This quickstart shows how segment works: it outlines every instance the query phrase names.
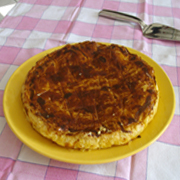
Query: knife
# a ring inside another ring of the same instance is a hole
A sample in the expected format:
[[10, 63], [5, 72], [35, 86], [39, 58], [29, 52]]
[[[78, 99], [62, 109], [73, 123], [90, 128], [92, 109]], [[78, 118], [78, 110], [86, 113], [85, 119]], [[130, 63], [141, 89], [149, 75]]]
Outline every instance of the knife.
[[153, 23], [148, 25], [143, 22], [140, 18], [127, 14], [120, 12], [110, 10], [106, 9], [103, 9], [103, 10], [99, 12], [99, 16], [100, 16], [112, 19], [123, 21], [127, 21], [139, 24], [139, 25], [141, 28], [142, 32], [145, 37], [150, 38], [166, 40], [176, 41], [180, 41], [180, 30], [174, 28], [169, 26], [157, 23]]

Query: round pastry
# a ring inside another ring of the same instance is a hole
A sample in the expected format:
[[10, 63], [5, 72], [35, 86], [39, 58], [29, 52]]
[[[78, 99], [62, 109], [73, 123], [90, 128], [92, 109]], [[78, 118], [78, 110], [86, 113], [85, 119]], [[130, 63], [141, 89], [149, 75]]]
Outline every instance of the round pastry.
[[154, 71], [151, 66], [137, 55], [129, 52], [126, 47], [113, 44], [106, 44], [87, 41], [74, 44], [68, 44], [61, 48], [47, 55], [37, 62], [35, 66], [29, 71], [22, 89], [22, 100], [26, 115], [29, 121], [35, 130], [45, 137], [51, 140], [61, 146], [76, 149], [96, 149], [107, 148], [113, 146], [126, 144], [135, 138], [139, 136], [153, 118], [157, 111], [159, 95]]

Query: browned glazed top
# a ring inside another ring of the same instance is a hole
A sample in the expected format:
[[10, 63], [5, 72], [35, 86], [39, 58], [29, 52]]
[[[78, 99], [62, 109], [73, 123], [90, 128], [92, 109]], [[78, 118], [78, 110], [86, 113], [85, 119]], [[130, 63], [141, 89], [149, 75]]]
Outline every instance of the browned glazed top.
[[106, 45], [94, 42], [88, 42], [78, 43], [74, 45], [67, 45], [63, 48], [49, 54], [37, 63], [35, 67], [32, 68], [28, 74], [25, 84], [26, 91], [28, 92], [28, 102], [37, 116], [42, 116], [45, 122], [49, 123], [49, 127], [62, 131], [77, 132], [91, 132], [98, 136], [98, 132], [101, 128], [102, 133], [120, 130], [128, 133], [127, 128], [131, 123], [141, 123], [141, 118], [150, 114], [156, 101], [157, 95], [156, 84], [153, 67], [151, 67], [137, 55], [129, 53], [127, 49], [114, 44], [110, 45]]

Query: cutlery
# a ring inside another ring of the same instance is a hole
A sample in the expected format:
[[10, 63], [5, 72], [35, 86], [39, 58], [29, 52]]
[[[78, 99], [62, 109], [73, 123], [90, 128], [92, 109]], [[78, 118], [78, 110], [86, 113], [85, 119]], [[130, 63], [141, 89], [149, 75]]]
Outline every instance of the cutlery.
[[141, 28], [143, 35], [148, 38], [160, 39], [165, 40], [180, 41], [180, 30], [178, 30], [169, 26], [157, 23], [153, 23], [149, 25], [145, 24], [146, 23], [139, 18], [128, 14], [127, 14], [120, 12], [104, 9], [103, 10], [99, 12], [99, 16], [101, 16], [112, 19], [124, 21], [127, 21], [139, 24], [139, 25]]

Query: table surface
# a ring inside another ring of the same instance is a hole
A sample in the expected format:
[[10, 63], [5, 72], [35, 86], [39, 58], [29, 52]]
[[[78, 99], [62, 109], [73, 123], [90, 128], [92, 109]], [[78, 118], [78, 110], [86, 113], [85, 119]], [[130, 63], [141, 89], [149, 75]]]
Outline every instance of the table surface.
[[[20, 0], [16, 5], [0, 23], [0, 179], [3, 180], [32, 180], [36, 179], [41, 180], [52, 180], [61, 179], [82, 180], [86, 179], [109, 180], [153, 180], [168, 179], [175, 180], [180, 178], [180, 108], [179, 104], [180, 70], [180, 42], [165, 41], [152, 39], [148, 39], [143, 37], [139, 26], [134, 24], [112, 20], [98, 16], [98, 12], [102, 9], [109, 9], [123, 12], [137, 16], [143, 20], [148, 24], [155, 22], [162, 23], [176, 28], [180, 27], [180, 0], [168, 0], [164, 1], [160, 0], [80, 0]], [[34, 151], [21, 142], [14, 134], [9, 127], [4, 116], [3, 107], [3, 98], [4, 90], [9, 79], [15, 70], [23, 63], [31, 57], [45, 50], [69, 43], [80, 42], [85, 40], [115, 43], [135, 49], [147, 55], [159, 64], [167, 74], [173, 86], [176, 99], [176, 106], [175, 113], [170, 124], [166, 130], [153, 144], [134, 155], [117, 161], [103, 164], [88, 165], [67, 163], [51, 159], [40, 154]]]

